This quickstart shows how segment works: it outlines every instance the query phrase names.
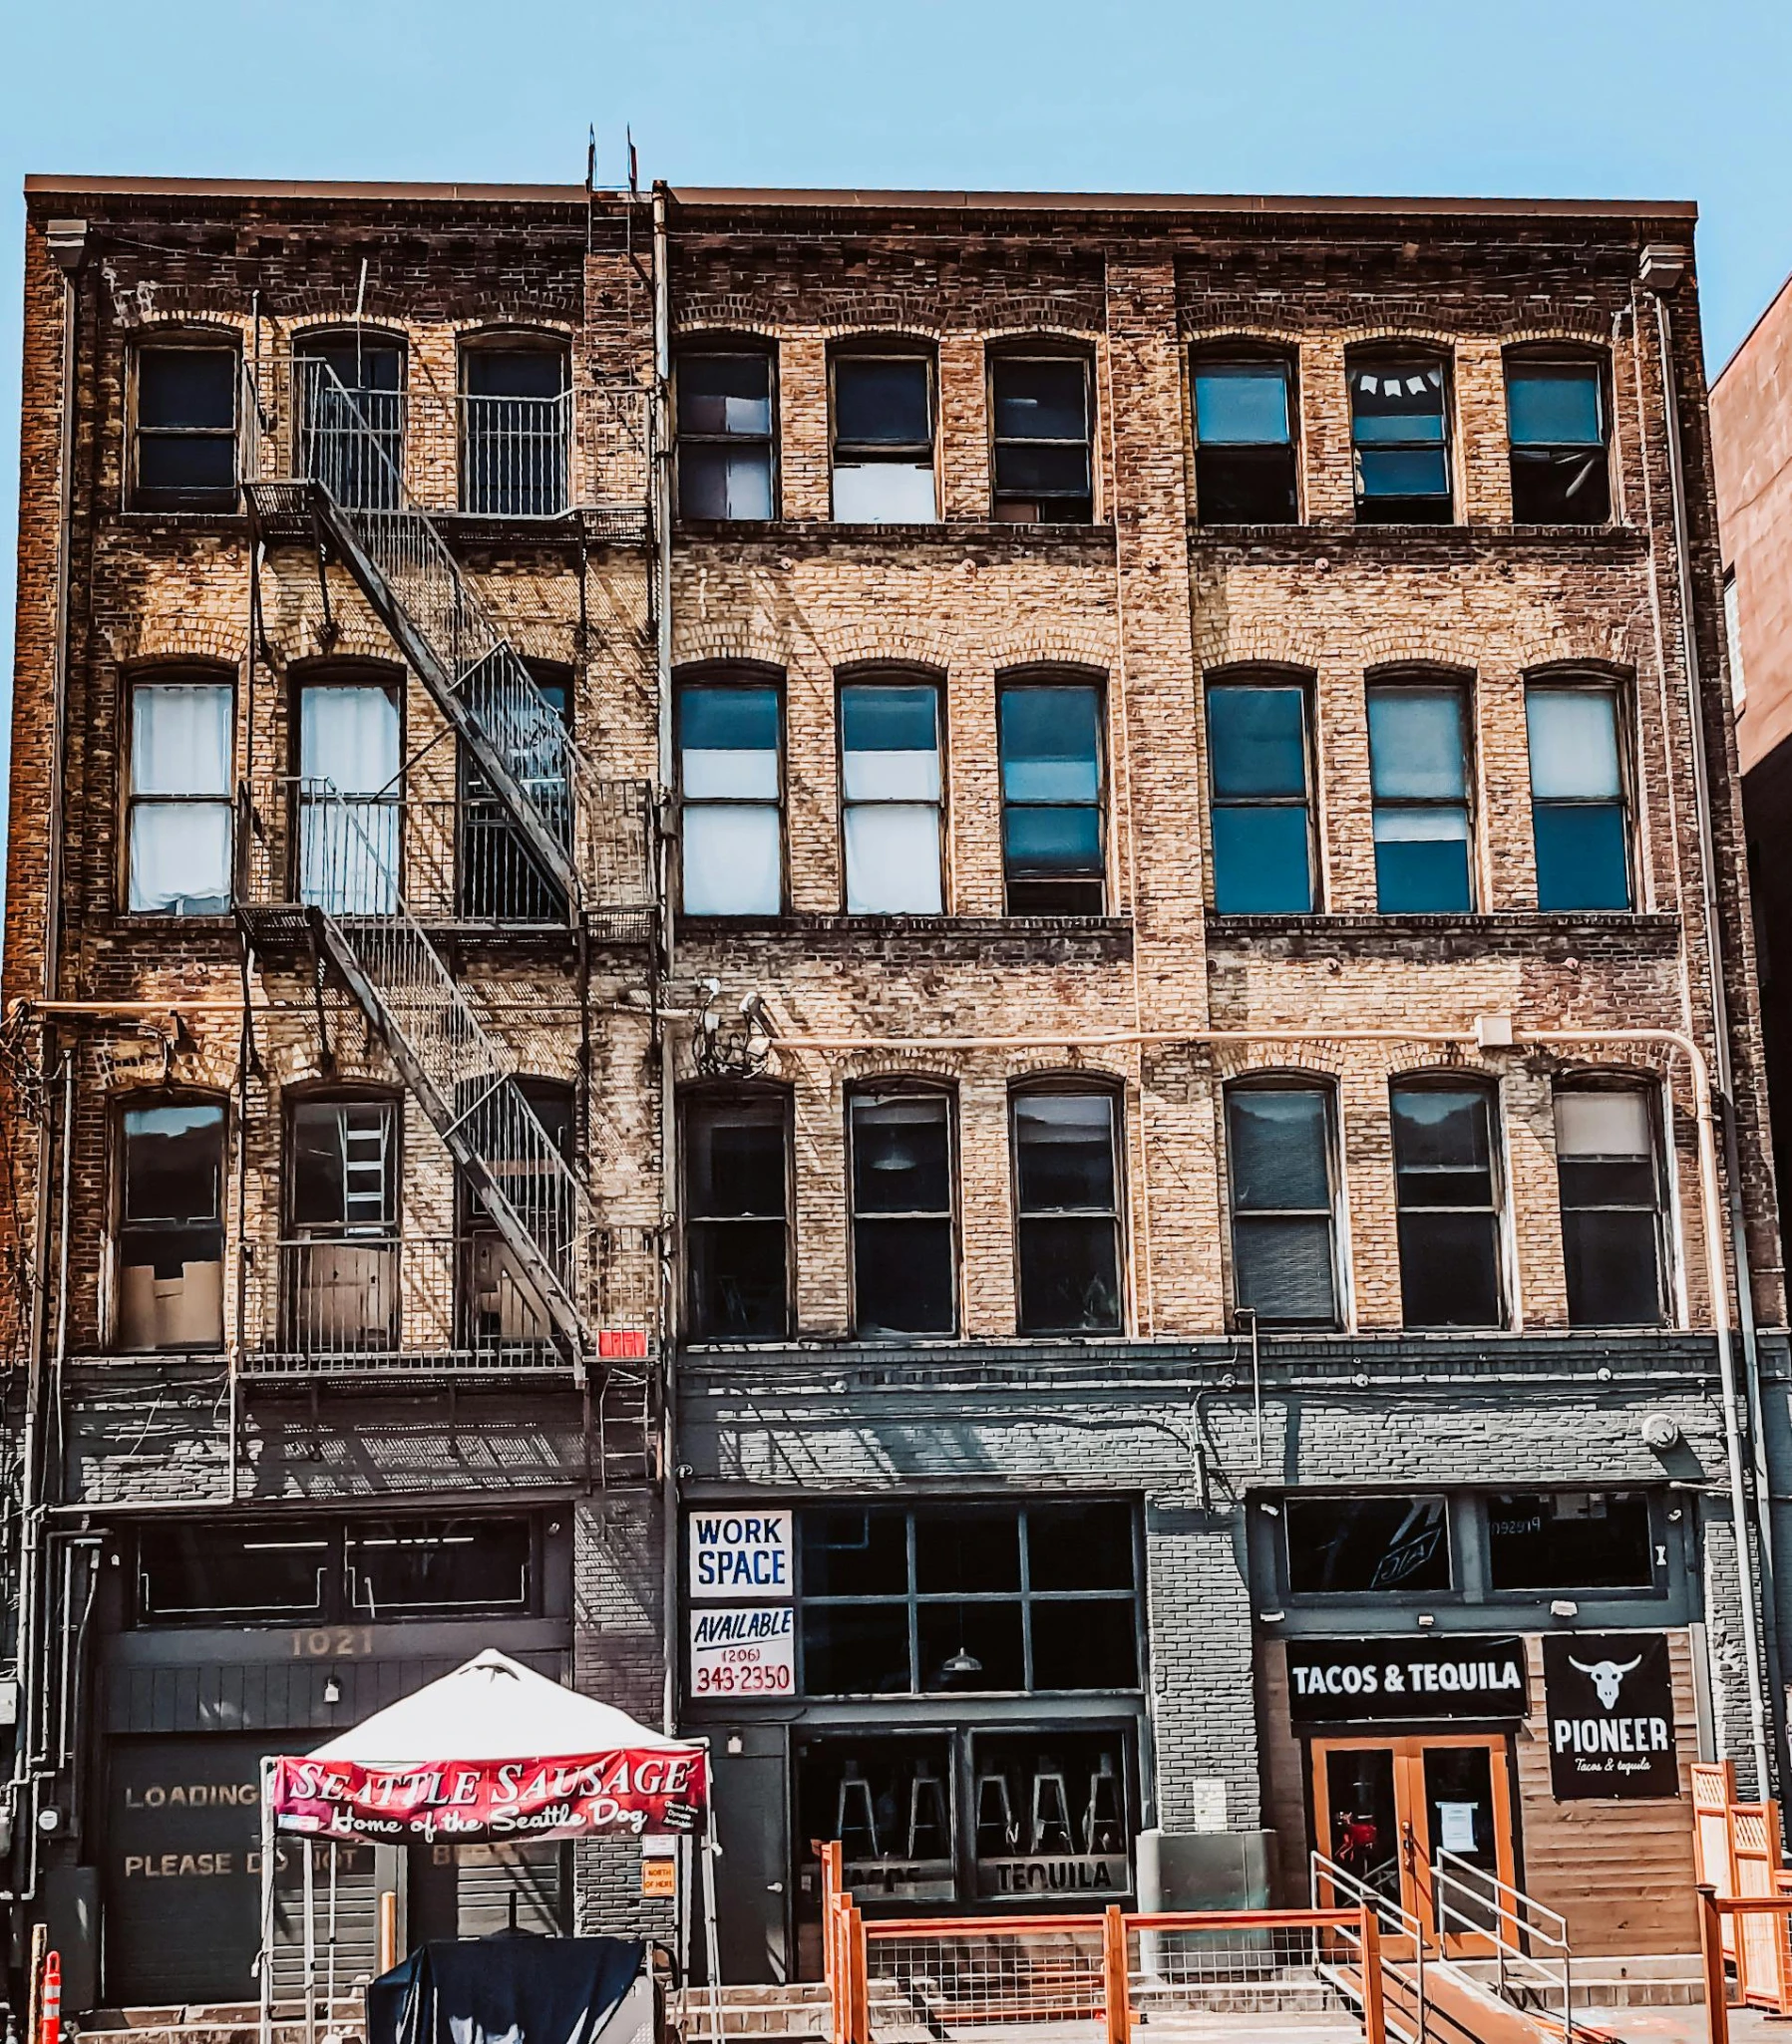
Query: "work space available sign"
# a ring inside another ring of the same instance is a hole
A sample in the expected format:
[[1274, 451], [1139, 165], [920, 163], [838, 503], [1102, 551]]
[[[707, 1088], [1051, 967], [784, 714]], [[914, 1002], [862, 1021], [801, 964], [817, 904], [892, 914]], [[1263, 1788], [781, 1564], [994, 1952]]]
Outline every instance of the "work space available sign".
[[1543, 1643], [1553, 1793], [1557, 1801], [1620, 1798], [1668, 1798], [1680, 1794], [1668, 1644], [1665, 1634], [1616, 1633], [1548, 1636]]
[[1524, 1642], [1519, 1636], [1431, 1636], [1423, 1638], [1291, 1639], [1286, 1642], [1290, 1719], [1293, 1724], [1521, 1719], [1528, 1713], [1528, 1689]]
[[787, 1598], [793, 1594], [794, 1580], [792, 1565], [793, 1512], [788, 1510], [751, 1513], [692, 1512], [688, 1521], [690, 1596], [693, 1601], [724, 1599], [761, 1600]]

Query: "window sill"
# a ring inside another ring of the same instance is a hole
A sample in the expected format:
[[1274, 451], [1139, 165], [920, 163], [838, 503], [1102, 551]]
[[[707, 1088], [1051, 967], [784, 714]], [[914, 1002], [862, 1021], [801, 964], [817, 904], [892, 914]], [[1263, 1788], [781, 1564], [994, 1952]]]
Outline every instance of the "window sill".
[[1371, 953], [1409, 947], [1429, 955], [1542, 954], [1549, 958], [1594, 953], [1626, 957], [1671, 955], [1678, 944], [1682, 925], [1677, 914], [1640, 911], [1549, 912], [1530, 910], [1459, 914], [1314, 913], [1310, 914], [1223, 914], [1210, 910], [1205, 920], [1209, 948], [1251, 948], [1262, 942], [1295, 957], [1309, 950]]
[[248, 513], [239, 506], [209, 510], [186, 509], [182, 510], [128, 507], [115, 513], [120, 522], [136, 531], [163, 530], [178, 532], [217, 533], [225, 530], [246, 535], [249, 528]]
[[1279, 548], [1300, 556], [1326, 550], [1382, 552], [1423, 548], [1458, 555], [1479, 550], [1514, 551], [1566, 546], [1592, 549], [1605, 554], [1637, 555], [1646, 550], [1647, 536], [1641, 528], [1627, 524], [1575, 526], [1482, 522], [1440, 524], [1356, 523], [1347, 519], [1320, 523], [1205, 524], [1190, 520], [1190, 546], [1201, 549], [1248, 548], [1256, 551]]
[[787, 519], [759, 520], [677, 520], [673, 536], [684, 541], [726, 541], [791, 544], [843, 541], [858, 545], [889, 541], [906, 546], [931, 542], [953, 547], [971, 543], [999, 548], [1054, 546], [1111, 553], [1114, 545], [1113, 523], [1025, 523], [987, 519], [944, 518], [926, 523], [866, 523]]
[[678, 915], [676, 922], [677, 935], [688, 940], [715, 940], [744, 935], [769, 938], [897, 937], [1031, 941], [1043, 938], [1078, 939], [1093, 942], [1131, 942], [1133, 921], [1127, 916], [996, 916], [834, 913], [767, 916]]

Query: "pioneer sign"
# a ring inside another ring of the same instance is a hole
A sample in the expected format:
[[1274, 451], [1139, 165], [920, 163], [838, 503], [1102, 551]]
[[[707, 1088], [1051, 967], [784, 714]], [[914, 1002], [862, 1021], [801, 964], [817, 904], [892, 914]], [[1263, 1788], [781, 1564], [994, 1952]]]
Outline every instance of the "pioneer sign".
[[1557, 1801], [1620, 1798], [1667, 1798], [1680, 1794], [1668, 1643], [1665, 1635], [1642, 1633], [1553, 1635], [1544, 1640], [1545, 1683], [1553, 1793]]
[[1286, 1644], [1290, 1719], [1294, 1724], [1523, 1719], [1529, 1706], [1524, 1642], [1515, 1636], [1433, 1636], [1425, 1638], [1290, 1639]]

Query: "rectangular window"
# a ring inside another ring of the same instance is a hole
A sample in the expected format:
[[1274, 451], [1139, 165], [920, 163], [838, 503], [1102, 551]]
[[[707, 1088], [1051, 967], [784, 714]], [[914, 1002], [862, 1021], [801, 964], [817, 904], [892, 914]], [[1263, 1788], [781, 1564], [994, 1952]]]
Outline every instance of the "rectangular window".
[[529, 1521], [473, 1518], [460, 1520], [408, 1520], [357, 1522], [351, 1526], [346, 1542], [346, 1575], [349, 1607], [356, 1616], [377, 1622], [402, 1617], [528, 1612], [531, 1602], [533, 1529]]
[[399, 1121], [396, 1101], [364, 1097], [350, 1100], [301, 1099], [291, 1107], [287, 1197], [293, 1233], [283, 1252], [286, 1345], [300, 1354], [321, 1355], [388, 1351], [397, 1345], [399, 1326]]
[[694, 1339], [728, 1341], [777, 1339], [789, 1332], [787, 1105], [782, 1097], [769, 1094], [728, 1099], [693, 1099], [685, 1109], [686, 1241], [689, 1318]]
[[1404, 1322], [1410, 1328], [1495, 1327], [1504, 1323], [1500, 1270], [1500, 1233], [1492, 1100], [1486, 1089], [1410, 1084], [1392, 1090], [1393, 1141]]
[[132, 913], [191, 915], [228, 913], [231, 900], [233, 693], [231, 684], [144, 679], [132, 683], [127, 904]]
[[1604, 524], [1612, 514], [1603, 378], [1600, 366], [1592, 361], [1569, 362], [1517, 357], [1507, 361], [1507, 381], [1513, 513], [1519, 523]]
[[[565, 923], [568, 915], [563, 891], [555, 878], [541, 868], [505, 801], [492, 787], [467, 747], [460, 748], [459, 873], [456, 894], [460, 915], [467, 920], [503, 923]], [[566, 745], [541, 745], [538, 735], [527, 773], [527, 785], [536, 806], [555, 820], [566, 819], [569, 809]], [[530, 661], [529, 678], [557, 725], [569, 726], [572, 693], [570, 670]]]
[[1464, 689], [1454, 685], [1372, 686], [1367, 695], [1378, 907], [1381, 912], [1458, 913], [1472, 909], [1473, 893]]
[[139, 510], [233, 511], [237, 500], [237, 415], [238, 353], [232, 346], [159, 344], [140, 347], [136, 359], [136, 470], [132, 504]]
[[911, 1093], [857, 1093], [848, 1102], [852, 1168], [855, 1331], [860, 1336], [951, 1334], [956, 1326], [956, 1268], [953, 1235], [953, 1173], [950, 1103], [943, 1094]]
[[1448, 443], [1446, 370], [1436, 356], [1415, 353], [1355, 359], [1348, 369], [1358, 521], [1450, 523], [1453, 511]]
[[1120, 1277], [1116, 1100], [1112, 1094], [1044, 1091], [1015, 1095], [1012, 1106], [1018, 1243], [1019, 1329], [1022, 1333], [1119, 1332], [1122, 1321]]
[[938, 688], [930, 683], [875, 684], [843, 686], [840, 697], [847, 912], [893, 914], [939, 914], [942, 909], [942, 793]]
[[1538, 903], [1542, 910], [1622, 910], [1631, 907], [1627, 818], [1618, 730], [1616, 691], [1606, 686], [1533, 685], [1526, 691]]
[[681, 518], [762, 521], [775, 516], [772, 359], [768, 351], [682, 352], [676, 367], [678, 508]]
[[1254, 1312], [1264, 1325], [1333, 1326], [1338, 1321], [1330, 1096], [1316, 1087], [1240, 1086], [1229, 1091], [1227, 1125], [1231, 1182], [1235, 1295], [1240, 1308]]
[[1310, 913], [1314, 906], [1306, 691], [1298, 684], [1227, 684], [1208, 689], [1208, 716], [1216, 908], [1219, 913]]
[[1558, 1089], [1554, 1102], [1565, 1266], [1570, 1322], [1577, 1326], [1653, 1326], [1664, 1321], [1663, 1193], [1653, 1113], [1648, 1096], [1640, 1089]]
[[930, 523], [938, 519], [933, 445], [933, 391], [931, 358], [918, 354], [885, 356], [845, 354], [833, 361], [834, 397], [833, 517], [848, 523]]
[[126, 1350], [215, 1349], [222, 1345], [222, 1190], [225, 1117], [221, 1104], [168, 1104], [124, 1109], [121, 1127], [121, 1179], [117, 1240], [118, 1282], [117, 1345]]
[[1496, 1591], [1545, 1591], [1654, 1588], [1655, 1578], [1647, 1499], [1641, 1492], [1569, 1492], [1561, 1493], [1496, 1493], [1486, 1501], [1490, 1583]]
[[461, 509], [469, 513], [532, 518], [560, 515], [568, 508], [568, 453], [571, 412], [568, 359], [562, 348], [546, 346], [508, 348], [470, 346], [463, 355]]
[[1298, 517], [1296, 455], [1292, 430], [1291, 364], [1273, 359], [1197, 359], [1195, 372], [1197, 513], [1202, 524], [1295, 522]]
[[1105, 867], [1102, 821], [1101, 692], [1091, 684], [1027, 684], [1005, 686], [997, 699], [1003, 806], [1003, 848], [1007, 911], [1013, 915], [1042, 914], [1098, 915], [1103, 911]]
[[1739, 718], [1745, 711], [1747, 697], [1739, 607], [1739, 589], [1735, 568], [1731, 567], [1724, 571], [1722, 586], [1722, 604], [1726, 649], [1728, 660], [1733, 714]]
[[776, 915], [783, 906], [781, 699], [776, 686], [684, 683], [678, 693], [679, 749], [682, 835], [681, 905], [686, 915]]
[[995, 513], [998, 520], [1024, 522], [1088, 522], [1092, 516], [1089, 364], [1080, 357], [1042, 358], [996, 355], [990, 365]]
[[807, 1695], [1123, 1690], [1139, 1686], [1138, 1619], [1132, 1510], [1122, 1502], [1087, 1501], [1071, 1505], [927, 1510], [829, 1508], [799, 1514], [801, 1687]]
[[396, 689], [384, 684], [319, 683], [303, 686], [299, 692], [298, 899], [334, 914], [391, 915], [397, 906], [402, 813], [398, 783], [401, 756], [399, 703]]
[[1283, 1505], [1289, 1591], [1294, 1594], [1434, 1593], [1451, 1589], [1453, 1581], [1446, 1499], [1438, 1494], [1413, 1497], [1288, 1498]]
[[293, 1619], [326, 1615], [334, 1545], [330, 1532], [322, 1527], [212, 1524], [167, 1526], [145, 1531], [138, 1541], [138, 1616], [141, 1621]]

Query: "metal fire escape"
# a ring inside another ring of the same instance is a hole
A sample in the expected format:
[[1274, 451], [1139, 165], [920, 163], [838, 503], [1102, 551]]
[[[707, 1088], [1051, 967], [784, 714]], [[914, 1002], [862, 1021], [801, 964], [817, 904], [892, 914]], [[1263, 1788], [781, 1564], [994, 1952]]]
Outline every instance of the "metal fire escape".
[[[245, 369], [243, 485], [256, 534], [310, 526], [356, 582], [505, 810], [530, 858], [552, 883], [576, 928], [588, 913], [579, 836], [598, 814], [604, 787], [456, 562], [436, 523], [411, 495], [401, 474], [402, 438], [369, 417], [326, 362], [293, 362], [286, 390], [262, 389]], [[384, 830], [378, 806], [312, 781], [300, 791], [310, 821], [287, 903], [242, 905], [239, 917], [253, 947], [302, 924], [363, 1008], [509, 1249], [574, 1369], [586, 1379], [591, 1347], [591, 1247], [596, 1221], [584, 1187], [517, 1082], [517, 1060], [488, 1032], [400, 887], [399, 831]], [[274, 476], [263, 476], [265, 441], [275, 443]], [[634, 1365], [644, 1387], [645, 1358]]]

